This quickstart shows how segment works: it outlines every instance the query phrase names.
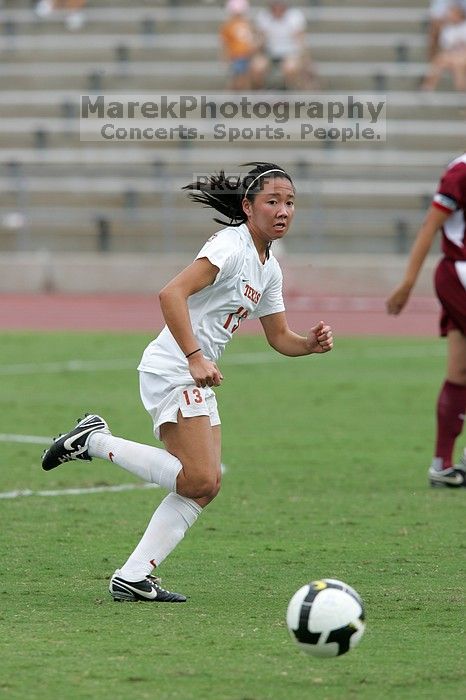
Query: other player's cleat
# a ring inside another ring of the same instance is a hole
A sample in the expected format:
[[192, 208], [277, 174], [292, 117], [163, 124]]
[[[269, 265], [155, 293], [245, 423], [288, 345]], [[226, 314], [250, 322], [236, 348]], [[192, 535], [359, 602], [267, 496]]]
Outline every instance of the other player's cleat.
[[430, 485], [433, 487], [438, 487], [457, 488], [466, 487], [466, 471], [460, 466], [456, 466], [445, 469], [438, 469], [434, 461], [429, 469], [428, 473]]
[[64, 435], [60, 436], [54, 440], [52, 445], [44, 452], [42, 459], [42, 468], [47, 471], [57, 467], [62, 463], [77, 459], [92, 461], [87, 448], [89, 437], [96, 432], [111, 433], [105, 420], [99, 416], [94, 414], [87, 414], [82, 420], [78, 420], [76, 427]]
[[173, 603], [186, 602], [187, 598], [183, 595], [178, 593], [168, 591], [161, 587], [159, 579], [151, 575], [146, 576], [143, 580], [136, 582], [129, 582], [120, 577], [117, 570], [111, 578], [109, 586], [109, 591], [115, 601], [120, 602], [126, 601], [131, 602], [136, 602], [140, 601], [149, 602], [164, 602]]

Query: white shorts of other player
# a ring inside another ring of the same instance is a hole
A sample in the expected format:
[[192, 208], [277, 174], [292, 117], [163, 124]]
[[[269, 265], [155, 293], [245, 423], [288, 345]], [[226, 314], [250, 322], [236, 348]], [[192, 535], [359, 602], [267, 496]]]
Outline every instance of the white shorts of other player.
[[152, 418], [154, 425], [154, 435], [160, 441], [160, 426], [166, 422], [177, 423], [178, 419], [179, 410], [183, 417], [209, 416], [211, 426], [215, 426], [221, 423], [214, 391], [209, 387], [204, 388], [196, 387], [194, 383], [177, 386], [174, 386], [161, 376], [152, 373], [140, 371], [139, 375], [140, 379], [140, 395], [144, 406]]

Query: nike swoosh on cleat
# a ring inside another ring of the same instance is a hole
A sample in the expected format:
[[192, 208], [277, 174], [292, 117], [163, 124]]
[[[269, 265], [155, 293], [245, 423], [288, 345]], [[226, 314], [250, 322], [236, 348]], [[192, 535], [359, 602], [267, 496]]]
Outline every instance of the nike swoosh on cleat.
[[145, 591], [135, 587], [132, 587], [128, 582], [116, 581], [115, 580], [115, 584], [123, 588], [125, 588], [130, 592], [134, 594], [145, 598], [149, 600], [153, 600], [157, 598], [157, 592], [155, 588], [151, 588], [151, 591]]
[[463, 477], [459, 474], [453, 474], [455, 475], [447, 476], [443, 476], [437, 480], [435, 476], [431, 477], [434, 482], [448, 484], [456, 485], [460, 485], [464, 483]]
[[134, 588], [135, 592], [136, 590], [138, 595], [150, 600], [156, 599], [157, 597], [157, 591], [154, 589], [151, 590], [151, 592], [142, 591], [135, 589]]
[[63, 444], [65, 449], [70, 451], [74, 449], [74, 443], [81, 437], [85, 435], [89, 432], [89, 427], [88, 427], [81, 432], [72, 436], [72, 437], [66, 439]]

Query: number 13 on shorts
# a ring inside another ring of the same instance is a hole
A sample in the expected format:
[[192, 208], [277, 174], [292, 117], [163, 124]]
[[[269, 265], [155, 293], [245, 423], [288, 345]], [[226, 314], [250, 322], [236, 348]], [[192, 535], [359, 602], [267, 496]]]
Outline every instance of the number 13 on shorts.
[[191, 388], [183, 390], [183, 395], [186, 405], [189, 406], [193, 403], [198, 404], [203, 403], [203, 396], [199, 388]]

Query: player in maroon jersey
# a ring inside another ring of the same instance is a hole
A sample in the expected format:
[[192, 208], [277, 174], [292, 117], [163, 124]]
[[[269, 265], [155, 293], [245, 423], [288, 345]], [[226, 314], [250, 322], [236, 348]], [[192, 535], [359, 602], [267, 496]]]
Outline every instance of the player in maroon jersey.
[[441, 229], [443, 256], [435, 271], [435, 290], [441, 305], [440, 335], [448, 339], [448, 354], [446, 376], [437, 401], [437, 431], [435, 452], [429, 472], [431, 486], [466, 487], [466, 448], [459, 465], [453, 465], [453, 454], [455, 443], [463, 428], [466, 408], [466, 153], [450, 163], [443, 175], [426, 217], [417, 234], [402, 283], [393, 291], [387, 301], [387, 311], [391, 314], [399, 314], [407, 302], [426, 256], [431, 248], [436, 232]]

